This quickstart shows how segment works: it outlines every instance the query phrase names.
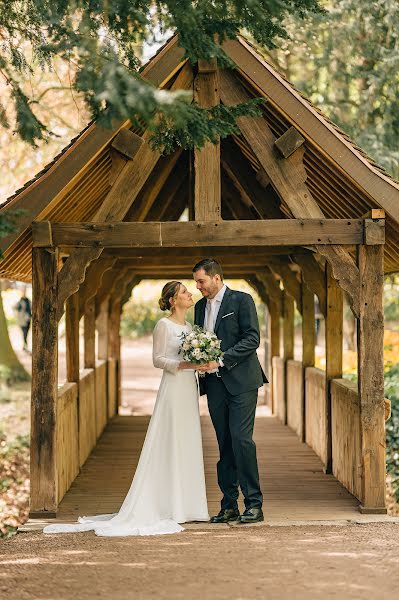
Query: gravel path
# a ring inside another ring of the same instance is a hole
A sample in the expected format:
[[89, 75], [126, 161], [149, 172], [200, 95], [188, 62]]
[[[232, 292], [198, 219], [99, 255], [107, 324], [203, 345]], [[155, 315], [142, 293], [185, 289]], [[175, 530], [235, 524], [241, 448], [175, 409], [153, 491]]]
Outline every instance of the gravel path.
[[386, 599], [396, 597], [399, 584], [399, 525], [371, 524], [367, 525], [282, 527], [233, 527], [220, 526], [200, 528], [172, 536], [137, 538], [98, 538], [91, 532], [78, 534], [45, 536], [40, 532], [20, 533], [15, 537], [0, 544], [0, 596], [21, 600], [65, 600], [71, 598], [126, 600], [130, 599], [241, 600], [281, 600], [294, 598], [298, 600], [361, 599]]

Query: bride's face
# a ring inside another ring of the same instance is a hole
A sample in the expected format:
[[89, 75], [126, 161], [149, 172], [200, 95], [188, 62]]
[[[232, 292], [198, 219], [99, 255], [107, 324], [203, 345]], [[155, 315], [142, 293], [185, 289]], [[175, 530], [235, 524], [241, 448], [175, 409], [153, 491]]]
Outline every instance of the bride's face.
[[177, 295], [175, 300], [174, 307], [177, 308], [183, 309], [187, 309], [193, 306], [194, 303], [192, 298], [193, 296], [184, 285], [180, 285], [180, 287]]

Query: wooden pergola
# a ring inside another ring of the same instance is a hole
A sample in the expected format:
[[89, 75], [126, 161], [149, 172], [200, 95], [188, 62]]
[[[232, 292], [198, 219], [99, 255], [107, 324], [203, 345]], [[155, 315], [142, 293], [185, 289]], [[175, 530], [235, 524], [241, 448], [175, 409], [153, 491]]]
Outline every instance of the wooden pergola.
[[[25, 208], [17, 230], [4, 241], [5, 260], [0, 264], [0, 276], [31, 281], [33, 285], [33, 352], [31, 454], [31, 516], [56, 515], [57, 508], [109, 422], [118, 412], [121, 382], [119, 326], [121, 311], [134, 286], [144, 278], [190, 278], [192, 265], [203, 256], [214, 256], [222, 263], [226, 277], [247, 279], [269, 309], [272, 412], [321, 458], [325, 473], [331, 473], [359, 500], [361, 512], [385, 513], [385, 420], [383, 344], [383, 275], [399, 269], [399, 186], [287, 82], [242, 38], [224, 43], [224, 49], [237, 65], [236, 71], [221, 70], [215, 61], [200, 61], [194, 68], [186, 61], [174, 35], [144, 69], [143, 76], [162, 89], [189, 89], [200, 106], [231, 105], [262, 95], [266, 100], [260, 118], [240, 117], [238, 134], [197, 151], [177, 151], [164, 157], [148, 145], [149, 132], [132, 129], [130, 122], [119, 123], [109, 132], [92, 123], [43, 171], [5, 203], [3, 211]], [[344, 293], [356, 318], [358, 331], [358, 384], [342, 379], [342, 334]], [[315, 368], [315, 295], [326, 320], [326, 370]], [[67, 382], [58, 388], [58, 322], [66, 314]], [[294, 307], [302, 315], [302, 361], [294, 361]], [[84, 318], [84, 365], [79, 365], [79, 321]]]

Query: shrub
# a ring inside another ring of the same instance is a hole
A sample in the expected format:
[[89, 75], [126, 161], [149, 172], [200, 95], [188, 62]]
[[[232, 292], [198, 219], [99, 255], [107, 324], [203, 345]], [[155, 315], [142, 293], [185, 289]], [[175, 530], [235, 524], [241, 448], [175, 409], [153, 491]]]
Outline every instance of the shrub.
[[399, 364], [395, 364], [385, 375], [385, 396], [391, 400], [391, 417], [386, 424], [386, 437], [387, 451], [386, 455], [387, 461], [387, 471], [390, 476], [394, 493], [397, 501], [399, 501]]

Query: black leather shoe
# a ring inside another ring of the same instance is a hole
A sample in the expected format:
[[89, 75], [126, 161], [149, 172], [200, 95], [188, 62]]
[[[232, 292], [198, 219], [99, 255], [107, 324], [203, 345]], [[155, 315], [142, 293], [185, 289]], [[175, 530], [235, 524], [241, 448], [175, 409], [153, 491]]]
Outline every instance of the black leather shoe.
[[254, 508], [256, 507], [252, 508], [246, 509], [244, 513], [240, 516], [239, 521], [241, 523], [254, 523], [262, 521], [264, 521], [264, 517], [263, 512], [261, 508]]
[[218, 515], [211, 517], [210, 522], [211, 523], [226, 523], [230, 521], [235, 521], [239, 520], [240, 516], [239, 510], [237, 509], [222, 509], [218, 514]]

